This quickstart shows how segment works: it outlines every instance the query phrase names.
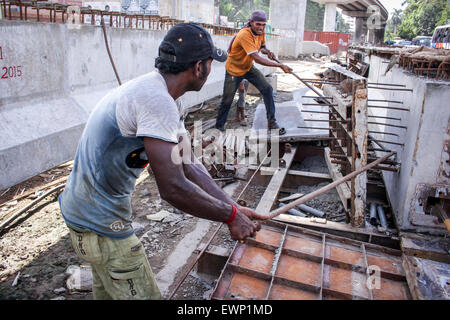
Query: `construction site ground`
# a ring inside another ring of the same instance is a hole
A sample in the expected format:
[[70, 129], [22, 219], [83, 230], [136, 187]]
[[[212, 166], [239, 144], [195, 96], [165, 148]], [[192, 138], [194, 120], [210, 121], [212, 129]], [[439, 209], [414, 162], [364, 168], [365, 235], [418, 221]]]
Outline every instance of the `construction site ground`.
[[[76, 255], [72, 247], [67, 228], [61, 216], [56, 193], [44, 199], [0, 234], [0, 299], [13, 300], [47, 300], [51, 299], [66, 300], [89, 300], [93, 298], [91, 291], [69, 290], [66, 284], [68, 276], [66, 272], [70, 266], [85, 265]], [[154, 177], [145, 170], [137, 182], [132, 200], [133, 216], [133, 225], [137, 235], [143, 243], [156, 278], [164, 297], [167, 298], [176, 283], [186, 270], [189, 262], [196, 258], [194, 252], [200, 242], [206, 242], [219, 224], [197, 218], [179, 211], [160, 198]], [[0, 191], [0, 222], [27, 205], [45, 191], [51, 190], [48, 185], [69, 175], [72, 167], [71, 161], [45, 172], [9, 189]], [[173, 298], [198, 300], [208, 298], [214, 287], [215, 283], [203, 279], [191, 272]], [[323, 64], [331, 58], [309, 58], [303, 60], [285, 59], [285, 63], [292, 67], [296, 73], [307, 78], [313, 78], [315, 73], [325, 71]], [[275, 101], [280, 102], [292, 100], [292, 91], [302, 87], [301, 83], [291, 75], [285, 74], [277, 70], [278, 83]], [[336, 192], [331, 192], [308, 204], [326, 211], [343, 212]], [[201, 111], [189, 115], [187, 121], [214, 119], [221, 97], [217, 97], [206, 102]], [[308, 158], [302, 163], [293, 164], [304, 171], [327, 172], [326, 164], [323, 159]], [[223, 226], [211, 244], [232, 249], [235, 243], [230, 237], [227, 226]], [[265, 190], [264, 186], [251, 186], [245, 194], [248, 206], [255, 208]], [[246, 109], [247, 123], [251, 125], [256, 107], [262, 102], [261, 96], [248, 95]], [[245, 181], [237, 181], [225, 188], [235, 199], [245, 184]], [[171, 214], [162, 221], [148, 220], [147, 215], [153, 214], [165, 210]], [[233, 104], [226, 128], [238, 128], [241, 124], [233, 121], [235, 109]], [[298, 191], [306, 193], [312, 190], [307, 189]]]

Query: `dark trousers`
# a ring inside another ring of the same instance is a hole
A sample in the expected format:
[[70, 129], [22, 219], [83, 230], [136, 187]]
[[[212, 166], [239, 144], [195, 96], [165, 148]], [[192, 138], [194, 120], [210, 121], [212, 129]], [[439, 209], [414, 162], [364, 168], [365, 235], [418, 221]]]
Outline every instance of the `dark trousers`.
[[273, 95], [273, 88], [267, 81], [264, 76], [259, 70], [253, 66], [245, 75], [237, 77], [230, 75], [226, 70], [223, 94], [216, 121], [216, 128], [223, 128], [225, 124], [237, 89], [243, 79], [247, 80], [255, 86], [260, 92], [262, 94], [266, 109], [266, 113], [268, 122], [276, 121], [275, 116], [275, 105]]

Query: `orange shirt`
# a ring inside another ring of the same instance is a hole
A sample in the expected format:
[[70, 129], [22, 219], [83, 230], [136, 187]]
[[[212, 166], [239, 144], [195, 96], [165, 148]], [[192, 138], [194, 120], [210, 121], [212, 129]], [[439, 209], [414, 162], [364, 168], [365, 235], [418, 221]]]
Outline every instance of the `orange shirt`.
[[265, 44], [265, 38], [264, 34], [260, 35], [254, 35], [249, 27], [248, 28], [244, 28], [239, 31], [233, 43], [230, 51], [227, 58], [225, 67], [228, 73], [234, 76], [241, 76], [248, 72], [253, 65], [254, 59], [249, 55], [255, 52], [259, 52], [261, 46]]

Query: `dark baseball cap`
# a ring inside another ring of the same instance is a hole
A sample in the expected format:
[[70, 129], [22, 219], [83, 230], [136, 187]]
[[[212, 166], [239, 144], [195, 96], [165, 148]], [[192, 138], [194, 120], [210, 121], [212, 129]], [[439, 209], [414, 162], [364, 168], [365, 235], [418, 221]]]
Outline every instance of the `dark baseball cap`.
[[[180, 63], [188, 63], [211, 58], [220, 62], [224, 62], [227, 58], [226, 52], [216, 47], [213, 42], [210, 34], [201, 26], [195, 23], [189, 22], [183, 22], [172, 27], [165, 36], [159, 48], [159, 57], [168, 61]], [[173, 48], [175, 55], [161, 51], [161, 47], [163, 44], [168, 45]]]

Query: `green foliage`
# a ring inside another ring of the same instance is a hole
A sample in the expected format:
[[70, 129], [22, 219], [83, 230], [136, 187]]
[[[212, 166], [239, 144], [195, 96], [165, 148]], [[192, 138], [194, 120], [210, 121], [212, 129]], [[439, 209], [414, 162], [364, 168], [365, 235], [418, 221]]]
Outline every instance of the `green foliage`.
[[407, 6], [402, 16], [401, 23], [398, 28], [398, 34], [401, 38], [410, 39], [421, 35], [430, 36], [433, 34], [435, 27], [445, 23], [440, 23], [440, 21], [445, 19], [447, 0], [405, 0]]
[[270, 0], [219, 0], [219, 11], [220, 15], [228, 17], [228, 21], [233, 22], [246, 21], [250, 18], [251, 14], [254, 10], [264, 10], [268, 16], [269, 20], [270, 8]]
[[323, 29], [323, 22], [325, 9], [325, 5], [314, 2], [310, 0], [308, 0], [307, 3], [305, 18], [305, 30], [320, 31], [324, 30]]
[[336, 32], [339, 32], [346, 33], [350, 32], [350, 25], [347, 23], [345, 21], [342, 15], [338, 10], [337, 12], [336, 21], [337, 19], [336, 26]]

